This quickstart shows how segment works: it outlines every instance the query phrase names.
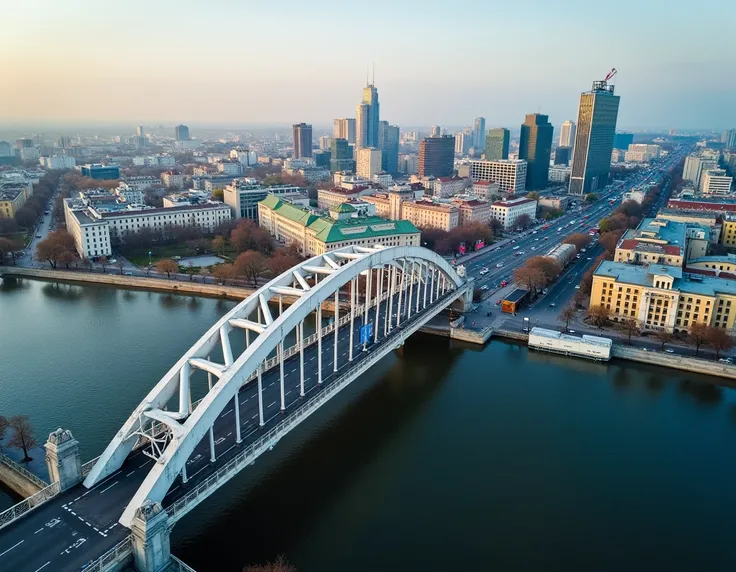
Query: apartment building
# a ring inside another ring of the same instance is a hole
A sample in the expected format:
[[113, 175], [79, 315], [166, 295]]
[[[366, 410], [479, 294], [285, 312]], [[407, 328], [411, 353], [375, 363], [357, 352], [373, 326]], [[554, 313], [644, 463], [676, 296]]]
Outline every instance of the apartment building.
[[711, 169], [702, 173], [700, 184], [700, 190], [703, 195], [715, 195], [724, 196], [730, 194], [733, 180], [733, 177], [727, 175], [725, 170], [721, 169]]
[[503, 193], [512, 194], [523, 193], [526, 187], [527, 165], [526, 160], [512, 159], [494, 161], [476, 160], [470, 161], [470, 176], [473, 181], [493, 181], [499, 184], [499, 190]]
[[518, 218], [523, 215], [528, 215], [532, 221], [536, 220], [537, 202], [536, 200], [525, 198], [517, 198], [508, 200], [495, 202], [491, 204], [491, 208], [492, 218], [500, 221], [504, 229], [509, 229], [513, 228]]

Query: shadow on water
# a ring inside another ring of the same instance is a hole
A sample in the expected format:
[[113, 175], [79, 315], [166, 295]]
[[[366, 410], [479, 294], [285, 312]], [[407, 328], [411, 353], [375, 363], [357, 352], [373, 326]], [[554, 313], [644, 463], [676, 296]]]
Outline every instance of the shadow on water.
[[701, 383], [687, 379], [680, 381], [678, 385], [678, 391], [682, 394], [690, 396], [698, 403], [709, 405], [714, 405], [719, 403], [723, 398], [723, 389], [717, 385], [705, 383]]
[[32, 282], [24, 279], [13, 276], [6, 276], [0, 279], [0, 292], [9, 292], [25, 290], [29, 290], [32, 286]]
[[58, 301], [77, 302], [87, 296], [88, 292], [78, 286], [63, 283], [53, 282], [45, 283], [41, 290], [44, 296]]
[[[241, 570], [247, 564], [269, 560], [282, 553], [308, 530], [320, 522], [324, 511], [328, 511], [341, 490], [353, 484], [368, 463], [380, 454], [432, 397], [441, 386], [462, 351], [448, 348], [448, 340], [429, 336], [416, 336], [405, 345], [403, 358], [397, 359], [385, 373], [364, 374], [361, 388], [348, 397], [338, 396], [295, 431], [303, 432], [300, 445], [289, 445], [278, 460], [266, 458], [242, 473], [220, 492], [189, 515], [174, 529], [174, 551], [198, 571]], [[218, 554], [216, 565], [210, 554]], [[221, 505], [213, 509], [207, 503]], [[204, 554], [201, 546], [209, 547]]]

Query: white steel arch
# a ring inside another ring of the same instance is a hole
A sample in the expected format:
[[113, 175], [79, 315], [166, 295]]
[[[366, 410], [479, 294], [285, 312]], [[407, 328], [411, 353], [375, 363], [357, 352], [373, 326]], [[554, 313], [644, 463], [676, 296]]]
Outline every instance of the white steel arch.
[[[374, 275], [377, 282], [397, 283], [397, 296], [414, 294], [410, 306], [431, 304], [440, 294], [462, 287], [466, 283], [445, 260], [430, 250], [417, 246], [371, 247], [348, 246], [307, 260], [272, 280], [235, 307], [208, 330], [163, 377], [136, 408], [109, 444], [84, 481], [84, 485], [89, 488], [117, 470], [135, 446], [143, 440], [152, 446], [157, 460], [122, 515], [120, 523], [129, 527], [135, 511], [146, 499], [162, 502], [172, 483], [186, 469], [185, 464], [194, 449], [210, 431], [218, 417], [231, 403], [242, 386], [256, 373], [274, 349], [283, 356], [283, 339], [296, 328], [303, 338], [303, 322], [313, 311], [321, 312], [322, 304], [360, 276], [366, 276], [370, 297], [370, 281]], [[189, 381], [193, 369], [199, 369], [218, 379], [193, 411]], [[257, 334], [242, 354], [234, 358], [228, 335], [234, 328]], [[280, 301], [282, 296], [295, 296], [297, 300], [274, 319], [269, 308], [269, 302]], [[208, 358], [218, 346], [222, 351], [224, 363], [215, 363]], [[178, 410], [166, 411], [166, 405], [178, 394]], [[239, 419], [236, 419], [238, 443], [240, 439]], [[167, 429], [165, 437], [161, 437], [161, 426]]]

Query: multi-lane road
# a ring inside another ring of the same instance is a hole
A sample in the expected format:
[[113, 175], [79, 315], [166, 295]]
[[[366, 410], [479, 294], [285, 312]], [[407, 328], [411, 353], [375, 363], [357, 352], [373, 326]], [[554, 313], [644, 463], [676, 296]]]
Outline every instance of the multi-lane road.
[[[129, 456], [120, 469], [89, 490], [79, 485], [57, 496], [0, 532], [0, 569], [17, 572], [60, 571], [78, 570], [125, 538], [131, 532], [117, 523], [123, 510], [143, 481], [154, 461], [139, 450]], [[378, 344], [368, 343], [364, 351], [360, 338], [361, 317], [356, 316], [353, 333], [353, 363], [349, 363], [350, 351], [350, 323], [338, 330], [337, 369], [334, 364], [334, 332], [323, 337], [321, 356], [322, 383], [318, 384], [318, 344], [312, 345], [304, 349], [304, 397], [301, 397], [301, 361], [298, 353], [285, 361], [284, 391], [285, 411], [281, 412], [281, 393], [279, 367], [264, 372], [262, 379], [262, 405], [265, 425], [260, 427], [257, 382], [253, 381], [242, 387], [236, 399], [240, 415], [242, 443], [237, 444], [234, 407], [227, 408], [218, 418], [213, 429], [215, 458], [212, 462], [209, 438], [205, 437], [196, 448], [187, 463], [188, 482], [184, 484], [180, 477], [173, 483], [164, 500], [164, 506], [170, 506], [276, 424], [299, 405], [333, 383], [351, 367], [393, 340], [409, 324], [421, 317], [412, 310], [412, 319], [406, 319], [408, 307], [407, 296], [403, 296], [401, 303], [401, 324], [396, 328], [396, 315], [399, 305], [397, 294], [389, 321], [394, 326], [388, 336], [384, 336], [388, 308], [387, 301], [381, 302], [378, 314], [374, 308], [369, 311], [368, 320], [378, 332]]]

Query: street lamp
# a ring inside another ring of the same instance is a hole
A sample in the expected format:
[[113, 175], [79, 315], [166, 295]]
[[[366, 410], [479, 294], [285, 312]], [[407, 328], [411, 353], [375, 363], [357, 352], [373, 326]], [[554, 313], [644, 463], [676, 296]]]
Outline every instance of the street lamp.
[[151, 266], [152, 262], [151, 257], [152, 253], [153, 252], [149, 250], [148, 252], [149, 260], [149, 266]]

